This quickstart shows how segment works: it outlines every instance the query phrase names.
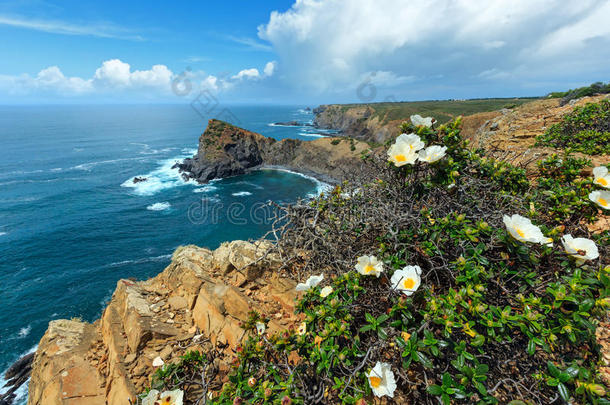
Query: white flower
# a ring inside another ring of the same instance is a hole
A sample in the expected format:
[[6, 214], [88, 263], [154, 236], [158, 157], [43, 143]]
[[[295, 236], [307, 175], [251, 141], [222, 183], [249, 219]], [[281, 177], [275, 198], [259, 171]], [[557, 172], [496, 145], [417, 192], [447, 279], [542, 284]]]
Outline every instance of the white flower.
[[162, 358], [158, 356], [153, 360], [152, 365], [154, 367], [160, 367], [164, 365], [164, 361], [161, 359]]
[[306, 334], [307, 330], [307, 326], [306, 322], [302, 322], [299, 326], [298, 333], [299, 335], [303, 335]]
[[410, 150], [417, 152], [425, 147], [425, 143], [421, 140], [419, 136], [413, 133], [409, 134], [403, 133], [398, 136], [395, 141], [396, 144], [401, 143], [399, 144], [404, 144], [408, 145]]
[[183, 398], [184, 394], [183, 391], [178, 389], [179, 390], [167, 391], [160, 394], [158, 390], [151, 390], [142, 402], [142, 405], [183, 405]]
[[539, 227], [532, 224], [531, 220], [519, 215], [515, 214], [510, 217], [504, 214], [503, 220], [508, 232], [516, 239], [523, 242], [537, 243], [552, 246], [552, 239], [545, 237]]
[[379, 261], [375, 256], [360, 256], [357, 260], [356, 269], [360, 274], [367, 275], [373, 275], [379, 277], [383, 270], [383, 263]]
[[418, 126], [422, 126], [431, 127], [436, 120], [432, 117], [428, 117], [424, 118], [419, 115], [412, 115], [411, 114], [410, 119], [413, 125]]
[[419, 287], [421, 283], [421, 268], [418, 266], [405, 266], [403, 269], [395, 271], [391, 279], [391, 283], [394, 289], [396, 289], [408, 296], [412, 295]]
[[155, 401], [157, 401], [159, 393], [159, 391], [154, 389], [151, 389], [148, 394], [142, 401], [142, 405], [154, 405]]
[[593, 181], [594, 183], [606, 188], [610, 188], [610, 175], [608, 172], [608, 168], [604, 166], [594, 167], [593, 172], [594, 179]]
[[419, 160], [424, 162], [433, 163], [443, 158], [446, 153], [447, 147], [437, 145], [433, 145], [428, 147], [423, 150], [419, 151]]
[[562, 242], [565, 250], [567, 254], [575, 258], [579, 262], [583, 262], [587, 260], [594, 260], [599, 257], [599, 253], [598, 249], [596, 245], [592, 240], [585, 238], [574, 238], [569, 234], [563, 235]]
[[367, 377], [371, 388], [375, 396], [379, 397], [386, 396], [393, 398], [394, 392], [397, 386], [396, 384], [394, 375], [389, 364], [385, 363], [377, 362], [373, 369], [368, 373]]
[[407, 164], [414, 164], [416, 161], [418, 156], [416, 152], [412, 150], [412, 146], [404, 142], [397, 142], [389, 148], [387, 153], [390, 161], [397, 167], [403, 166]]
[[589, 194], [589, 199], [594, 202], [601, 207], [605, 209], [610, 209], [610, 191], [607, 191], [604, 190], [600, 191], [594, 191]]
[[324, 275], [320, 274], [319, 276], [310, 276], [305, 283], [298, 283], [296, 287], [296, 291], [307, 291], [315, 287], [324, 279]]
[[322, 288], [320, 292], [320, 296], [323, 298], [327, 297], [329, 295], [333, 292], [333, 288], [331, 286], [327, 286], [323, 288]]
[[265, 324], [262, 322], [257, 322], [256, 325], [257, 333], [258, 335], [262, 335], [265, 332], [266, 328]]

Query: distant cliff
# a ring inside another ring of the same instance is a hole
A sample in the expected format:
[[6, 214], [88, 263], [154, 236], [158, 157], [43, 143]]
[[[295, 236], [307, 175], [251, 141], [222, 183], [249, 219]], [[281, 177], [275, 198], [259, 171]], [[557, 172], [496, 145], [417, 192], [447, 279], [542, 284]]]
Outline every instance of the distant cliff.
[[353, 172], [361, 166], [360, 154], [369, 148], [366, 143], [334, 138], [321, 138], [311, 141], [288, 139], [280, 141], [240, 128], [219, 120], [211, 119], [199, 140], [198, 152], [194, 157], [186, 159], [177, 165], [184, 177], [204, 183], [213, 179], [222, 178], [243, 174], [249, 171], [266, 167], [279, 167], [309, 175], [324, 181], [333, 183], [345, 179], [348, 173]]
[[[451, 100], [406, 102], [389, 102], [362, 104], [336, 104], [322, 105], [314, 109], [314, 127], [339, 130], [345, 136], [368, 142], [382, 143], [397, 136], [400, 132], [399, 128], [402, 122], [409, 121], [411, 115], [418, 114], [424, 116], [432, 116], [441, 124], [452, 120], [458, 116], [469, 116], [474, 114], [490, 112], [506, 108], [512, 108], [533, 100], [532, 98], [503, 98], [495, 99]], [[469, 126], [469, 122], [464, 122], [465, 128]], [[480, 125], [476, 117], [475, 122]]]

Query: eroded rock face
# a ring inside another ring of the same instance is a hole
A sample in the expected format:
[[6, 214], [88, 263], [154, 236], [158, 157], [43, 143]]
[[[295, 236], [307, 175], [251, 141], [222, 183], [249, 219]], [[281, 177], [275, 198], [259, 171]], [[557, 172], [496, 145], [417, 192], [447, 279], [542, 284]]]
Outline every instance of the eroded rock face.
[[187, 350], [206, 350], [206, 345], [218, 344], [225, 348], [228, 357], [217, 360], [224, 363], [227, 371], [231, 351], [246, 335], [239, 322], [246, 320], [251, 310], [256, 310], [273, 320], [268, 324], [270, 332], [294, 325], [295, 281], [278, 276], [279, 258], [267, 252], [271, 246], [268, 242], [250, 243], [241, 240], [224, 244], [214, 251], [194, 246], [181, 247], [177, 249], [169, 266], [155, 278], [140, 282], [120, 280], [110, 302], [99, 321], [90, 324], [75, 320], [59, 320], [51, 322], [40, 343], [33, 365], [29, 404], [128, 404], [149, 385], [149, 376], [154, 372], [153, 362], [157, 357], [167, 364], [178, 360]]

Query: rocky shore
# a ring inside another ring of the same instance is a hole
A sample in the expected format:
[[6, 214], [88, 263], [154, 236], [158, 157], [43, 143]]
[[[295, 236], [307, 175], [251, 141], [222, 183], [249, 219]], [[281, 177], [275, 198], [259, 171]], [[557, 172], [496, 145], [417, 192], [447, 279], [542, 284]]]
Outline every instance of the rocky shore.
[[288, 139], [280, 141], [237, 127], [222, 121], [212, 119], [199, 139], [198, 152], [194, 157], [186, 159], [175, 166], [182, 172], [185, 179], [192, 179], [204, 183], [214, 179], [240, 175], [252, 170], [264, 168], [281, 168], [312, 176], [324, 182], [336, 183], [347, 178], [350, 173], [360, 169], [362, 165], [360, 155], [370, 147], [364, 142], [343, 140], [339, 138], [321, 138], [311, 141]]

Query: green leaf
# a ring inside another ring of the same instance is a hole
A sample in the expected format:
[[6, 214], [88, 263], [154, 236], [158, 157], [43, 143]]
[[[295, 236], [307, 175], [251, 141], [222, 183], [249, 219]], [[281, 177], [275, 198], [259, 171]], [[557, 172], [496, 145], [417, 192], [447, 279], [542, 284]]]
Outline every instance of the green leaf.
[[535, 352], [535, 350], [536, 346], [534, 341], [530, 339], [527, 346], [527, 352], [529, 355], [533, 355]]
[[570, 398], [570, 394], [567, 388], [564, 384], [560, 382], [557, 387], [560, 395], [561, 397], [564, 401], [568, 402]]
[[489, 370], [489, 366], [486, 364], [478, 364], [475, 369], [475, 373], [479, 375], [483, 375], [487, 374]]
[[443, 394], [443, 392], [442, 388], [438, 385], [434, 384], [427, 387], [427, 392], [431, 394], [432, 395], [439, 396]]
[[547, 367], [549, 371], [552, 376], [558, 378], [561, 372], [551, 361], [547, 361]]
[[475, 384], [477, 389], [481, 394], [481, 395], [485, 396], [487, 395], [487, 391], [485, 386], [482, 383], [478, 382]]
[[426, 356], [422, 353], [418, 351], [416, 351], [413, 356], [415, 360], [419, 362], [426, 368], [431, 368], [433, 367], [433, 363], [429, 360], [427, 356]]
[[450, 405], [450, 398], [448, 394], [443, 393], [441, 397], [444, 405]]
[[573, 378], [577, 376], [579, 372], [579, 367], [575, 366], [570, 366], [564, 371], [572, 378]]

